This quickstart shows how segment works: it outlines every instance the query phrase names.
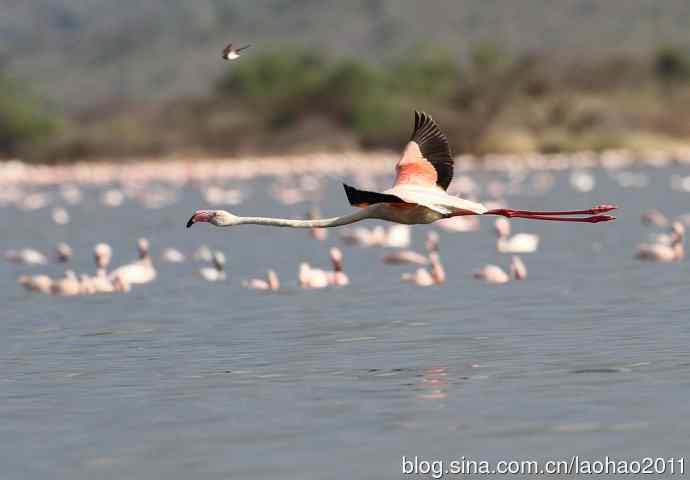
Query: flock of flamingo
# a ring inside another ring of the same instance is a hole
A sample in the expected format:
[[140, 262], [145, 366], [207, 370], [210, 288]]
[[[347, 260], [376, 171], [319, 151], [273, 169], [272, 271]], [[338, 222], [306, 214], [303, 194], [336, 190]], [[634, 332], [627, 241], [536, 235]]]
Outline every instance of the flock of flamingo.
[[[397, 162], [393, 187], [380, 191], [343, 185], [348, 203], [357, 210], [337, 217], [320, 218], [316, 206], [308, 210], [307, 219], [264, 217], [242, 217], [220, 209], [199, 209], [188, 219], [187, 228], [202, 222], [218, 227], [254, 225], [308, 229], [311, 238], [326, 242], [328, 228], [343, 227], [339, 237], [345, 245], [386, 247], [382, 260], [385, 265], [413, 265], [417, 270], [401, 274], [400, 281], [423, 287], [442, 284], [447, 279], [439, 248], [439, 235], [435, 230], [427, 233], [424, 252], [410, 250], [411, 225], [433, 223], [446, 232], [468, 232], [480, 229], [479, 217], [495, 215], [496, 253], [513, 255], [507, 270], [489, 263], [473, 272], [474, 279], [498, 284], [527, 278], [526, 264], [517, 254], [534, 253], [539, 247], [539, 236], [529, 233], [511, 234], [510, 218], [560, 222], [600, 223], [616, 219], [606, 214], [617, 207], [606, 204], [578, 210], [527, 210], [507, 208], [500, 199], [503, 195], [516, 193], [523, 187], [531, 193], [542, 194], [553, 187], [554, 177], [550, 171], [571, 168], [570, 186], [579, 192], [589, 192], [595, 187], [595, 177], [584, 169], [600, 165], [624, 188], [641, 188], [647, 185], [645, 174], [624, 169], [640, 160], [628, 151], [611, 151], [548, 155], [496, 155], [484, 157], [481, 162], [470, 156], [452, 157], [446, 136], [430, 115], [415, 111], [411, 137]], [[82, 202], [81, 184], [105, 186], [99, 197], [102, 206], [115, 208], [132, 199], [146, 208], [157, 209], [175, 202], [178, 188], [191, 184], [199, 187], [207, 205], [242, 205], [248, 188], [226, 188], [224, 180], [244, 181], [267, 174], [278, 179], [268, 192], [285, 206], [306, 202], [316, 203], [322, 183], [319, 176], [351, 174], [364, 186], [375, 186], [377, 176], [387, 172], [389, 155], [352, 153], [341, 155], [309, 155], [288, 159], [283, 157], [232, 161], [185, 160], [169, 159], [163, 169], [159, 162], [143, 161], [125, 165], [108, 163], [55, 166], [30, 166], [14, 160], [0, 165], [0, 206], [13, 205], [26, 211], [51, 207], [51, 219], [57, 226], [71, 223], [67, 206]], [[46, 275], [20, 275], [17, 282], [30, 291], [63, 296], [130, 291], [133, 285], [150, 283], [158, 277], [147, 238], [137, 240], [138, 258], [110, 271], [112, 248], [104, 242], [93, 246], [94, 274], [78, 274], [69, 268], [56, 279]], [[690, 224], [690, 214], [672, 221], [656, 209], [642, 214], [642, 223], [670, 230], [637, 247], [636, 259], [671, 263], [683, 259], [684, 224]], [[351, 282], [343, 267], [343, 252], [334, 245], [329, 251], [331, 268], [324, 270], [302, 261], [297, 268], [297, 286], [309, 289], [346, 286]], [[208, 263], [197, 274], [207, 282], [227, 281], [225, 254], [202, 245], [191, 257]], [[471, 176], [454, 172], [478, 170], [508, 172], [510, 182], [491, 180], [485, 184], [485, 193], [494, 200], [483, 204], [475, 201], [479, 187]], [[690, 165], [690, 149], [673, 152], [647, 152], [643, 159], [648, 166], [664, 166], [674, 162]], [[24, 265], [44, 265], [50, 261], [46, 255], [29, 248], [5, 251], [5, 260]], [[263, 277], [244, 280], [241, 285], [250, 289], [277, 291], [281, 286], [276, 270], [268, 268]], [[182, 263], [189, 256], [172, 247], [161, 250], [161, 262]], [[57, 244], [52, 261], [68, 264], [74, 254], [68, 244]], [[237, 60], [250, 44], [238, 48], [229, 43], [222, 51], [223, 60]], [[54, 205], [50, 195], [31, 187], [60, 185], [59, 196], [65, 205]], [[345, 227], [369, 218], [393, 223], [388, 227]], [[671, 177], [671, 189], [690, 191], [690, 177]], [[524, 183], [529, 170], [536, 170], [526, 187]], [[460, 192], [464, 197], [448, 194], [448, 190]]]
[[[490, 181], [485, 190], [496, 199], [484, 204], [446, 193], [450, 186], [471, 196], [478, 186], [470, 176], [462, 175], [452, 181], [456, 163], [451, 155], [446, 136], [428, 114], [415, 112], [412, 135], [396, 165], [394, 186], [381, 192], [344, 185], [344, 195], [355, 211], [338, 217], [320, 218], [317, 207], [310, 208], [306, 219], [237, 216], [225, 210], [199, 209], [188, 219], [187, 228], [201, 222], [224, 228], [247, 224], [306, 229], [315, 241], [327, 241], [329, 228], [342, 227], [339, 240], [346, 245], [385, 247], [381, 262], [388, 265], [412, 265], [413, 270], [399, 276], [402, 282], [424, 287], [442, 284], [446, 279], [446, 270], [442, 262], [437, 231], [428, 231], [423, 253], [408, 249], [411, 242], [411, 225], [435, 223], [446, 232], [476, 231], [479, 227], [478, 217], [494, 215], [495, 251], [501, 254], [514, 254], [506, 270], [494, 264], [484, 266], [471, 273], [475, 279], [497, 284], [527, 278], [527, 269], [523, 260], [515, 254], [534, 253], [539, 247], [539, 237], [531, 233], [511, 233], [510, 218], [587, 223], [607, 222], [615, 218], [605, 214], [616, 208], [612, 205], [601, 205], [581, 210], [536, 211], [507, 208], [499, 199], [502, 194], [510, 193], [515, 184]], [[0, 196], [0, 204], [14, 204], [26, 211], [52, 207], [51, 216], [56, 226], [70, 223], [68, 206], [80, 203], [83, 195], [78, 183], [98, 183], [106, 185], [99, 196], [102, 206], [115, 208], [132, 199], [149, 208], [159, 208], [175, 201], [177, 188], [191, 183], [199, 187], [206, 202], [212, 205], [240, 205], [247, 193], [243, 188], [229, 188], [216, 182], [209, 184], [205, 180], [220, 177], [246, 179], [265, 174], [265, 165], [273, 159], [262, 161], [212, 164], [170, 161], [169, 168], [145, 168], [142, 163], [125, 168], [107, 164], [58, 167], [30, 167], [14, 161], [4, 165], [0, 177], [7, 187]], [[20, 275], [17, 282], [32, 292], [65, 296], [131, 291], [132, 286], [155, 281], [157, 274], [147, 238], [137, 240], [138, 258], [109, 271], [113, 250], [106, 242], [93, 246], [94, 273], [77, 274], [71, 268], [55, 279], [45, 275]], [[308, 168], [298, 162], [271, 163], [274, 175], [288, 163], [287, 175], [280, 176], [269, 191], [281, 203], [290, 205], [315, 199], [322, 183], [318, 178], [320, 162]], [[642, 216], [645, 223], [670, 228], [670, 234], [657, 236], [652, 243], [640, 245], [637, 257], [644, 260], [671, 261], [682, 258], [684, 229], [681, 221], [670, 222], [661, 212], [651, 211]], [[297, 286], [308, 289], [346, 286], [351, 282], [343, 267], [343, 252], [334, 245], [329, 251], [331, 269], [317, 268], [305, 261], [296, 267]], [[190, 256], [170, 247], [161, 250], [160, 262], [182, 263], [190, 257], [208, 263], [197, 272], [201, 279], [211, 282], [227, 281], [225, 254], [202, 246]], [[5, 251], [5, 259], [18, 264], [38, 265], [50, 262], [49, 257], [31, 248]], [[275, 291], [281, 288], [278, 273], [269, 267], [262, 277], [243, 280], [242, 286], [251, 289]], [[375, 185], [377, 162], [367, 162], [371, 169], [356, 169], [360, 164], [355, 160], [349, 168], [364, 185]], [[583, 191], [591, 189], [595, 178], [583, 170], [571, 173], [571, 187]], [[545, 170], [533, 175], [529, 189], [547, 191], [553, 184], [553, 175]], [[60, 183], [59, 196], [65, 205], [54, 206], [49, 194], [27, 188], [29, 184], [50, 185]], [[54, 249], [53, 262], [67, 264], [73, 255], [70, 247], [62, 242]], [[366, 219], [376, 219], [393, 223], [388, 227], [346, 226]], [[154, 188], [151, 184], [165, 178], [175, 189]], [[284, 180], [302, 169], [296, 185]], [[630, 172], [621, 172], [621, 181], [633, 182]], [[13, 169], [32, 172], [30, 176], [14, 174]], [[123, 188], [115, 188], [112, 183], [117, 176]], [[340, 174], [348, 168], [335, 167]], [[328, 167], [333, 170], [333, 162], [327, 162]]]

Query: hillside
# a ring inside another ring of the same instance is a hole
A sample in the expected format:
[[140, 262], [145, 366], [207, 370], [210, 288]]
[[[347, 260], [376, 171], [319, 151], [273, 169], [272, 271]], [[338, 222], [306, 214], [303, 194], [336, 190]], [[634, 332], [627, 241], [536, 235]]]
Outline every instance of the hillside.
[[617, 53], [644, 55], [665, 42], [690, 47], [690, 4], [685, 0], [617, 0], [513, 1], [479, 0], [423, 2], [412, 0], [295, 1], [275, 0], [238, 2], [229, 0], [148, 0], [144, 3], [137, 0], [0, 0], [0, 57], [5, 70], [36, 85], [36, 90], [56, 107], [76, 109], [105, 104], [125, 98], [153, 100], [206, 93], [214, 81], [231, 66], [219, 60], [221, 47], [229, 40], [254, 43], [254, 51], [284, 43], [320, 47], [349, 56], [360, 55], [374, 61], [384, 61], [417, 44], [442, 45], [461, 59], [469, 46], [488, 39], [516, 53], [535, 52], [580, 57], [595, 57]]

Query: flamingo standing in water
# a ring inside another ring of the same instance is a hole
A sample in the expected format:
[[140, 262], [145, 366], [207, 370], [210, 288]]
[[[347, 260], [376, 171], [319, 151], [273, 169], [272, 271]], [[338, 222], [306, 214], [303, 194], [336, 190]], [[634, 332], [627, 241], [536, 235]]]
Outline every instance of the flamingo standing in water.
[[73, 252], [71, 248], [68, 244], [61, 242], [56, 246], [55, 251], [55, 261], [58, 263], [65, 263], [69, 261], [72, 257]]
[[109, 278], [114, 282], [119, 276], [119, 280], [127, 285], [148, 283], [152, 281], [156, 278], [157, 273], [153, 265], [149, 251], [149, 244], [148, 240], [144, 238], [140, 238], [137, 243], [139, 254], [138, 260], [122, 266], [110, 273]]
[[226, 280], [225, 266], [226, 262], [225, 255], [219, 251], [213, 252], [212, 267], [205, 267], [200, 269], [199, 274], [206, 280], [210, 282], [221, 281]]
[[109, 293], [115, 291], [114, 280], [108, 277], [107, 270], [112, 257], [112, 250], [110, 246], [104, 243], [99, 243], [94, 248], [94, 259], [97, 268], [96, 275], [90, 279], [94, 291], [100, 293]]
[[270, 290], [275, 291], [279, 289], [280, 285], [278, 277], [273, 269], [268, 270], [266, 275], [266, 279], [255, 278], [243, 282], [243, 285], [245, 288], [261, 290]]
[[[424, 113], [415, 112], [415, 123], [413, 133], [396, 167], [396, 179], [393, 187], [381, 193], [361, 190], [344, 184], [345, 191], [350, 205], [362, 208], [354, 213], [338, 217], [308, 220], [260, 217], [240, 217], [223, 210], [197, 210], [187, 222], [187, 228], [198, 222], [208, 222], [215, 226], [223, 227], [249, 224], [296, 228], [330, 228], [354, 223], [367, 219], [378, 219], [403, 224], [428, 224], [444, 218], [469, 215], [497, 215], [508, 217], [542, 220], [594, 223], [612, 220], [616, 217], [602, 214], [617, 208], [612, 205], [599, 205], [587, 210], [555, 211], [531, 211], [506, 208], [489, 209], [481, 204], [450, 195], [445, 191], [453, 178], [453, 162], [446, 135], [442, 133], [432, 118]], [[594, 215], [580, 218], [572, 218], [571, 215]]]
[[635, 258], [642, 260], [664, 262], [669, 262], [682, 260], [684, 253], [683, 241], [684, 239], [685, 229], [680, 222], [674, 222], [671, 226], [670, 244], [661, 243], [643, 244], [639, 245]]
[[527, 270], [525, 264], [519, 257], [513, 256], [510, 267], [510, 273], [506, 273], [503, 269], [495, 265], [491, 264], [486, 265], [479, 270], [473, 273], [474, 278], [485, 281], [487, 283], [493, 283], [495, 284], [506, 283], [510, 281], [511, 277], [516, 280], [524, 280], [527, 276]]
[[32, 276], [28, 275], [23, 275], [18, 278], [18, 283], [25, 287], [27, 290], [41, 293], [48, 294], [52, 293], [52, 289], [53, 279], [46, 275], [36, 275]]
[[334, 247], [330, 249], [329, 253], [333, 269], [333, 271], [329, 273], [328, 277], [329, 279], [329, 283], [334, 286], [345, 286], [349, 284], [349, 280], [348, 276], [344, 273], [343, 268], [343, 256], [341, 250]]
[[534, 234], [520, 233], [510, 236], [510, 221], [506, 218], [497, 218], [495, 224], [495, 230], [497, 237], [497, 251], [503, 253], [530, 253], [537, 250], [539, 243], [539, 236]]
[[431, 269], [430, 271], [424, 268], [420, 268], [413, 273], [406, 273], [402, 274], [401, 279], [404, 282], [411, 283], [420, 286], [429, 286], [443, 283], [445, 280], [445, 272], [441, 262], [437, 251], [434, 251], [429, 254], [429, 260], [431, 264]]

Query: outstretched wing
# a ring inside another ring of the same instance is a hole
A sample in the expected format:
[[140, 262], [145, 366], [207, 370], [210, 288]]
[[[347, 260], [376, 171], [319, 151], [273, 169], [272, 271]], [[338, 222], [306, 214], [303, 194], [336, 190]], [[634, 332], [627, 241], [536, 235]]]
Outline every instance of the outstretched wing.
[[403, 200], [393, 195], [376, 192], [366, 191], [357, 189], [346, 184], [343, 184], [350, 205], [357, 207], [366, 207], [378, 203], [405, 203]]
[[447, 138], [430, 116], [422, 112], [415, 111], [415, 126], [410, 140], [406, 146], [402, 156], [396, 166], [396, 178], [394, 186], [409, 184], [430, 187], [436, 186], [446, 190], [452, 179], [454, 165]]
[[232, 43], [230, 43], [223, 49], [222, 54], [223, 58], [226, 58], [232, 49]]

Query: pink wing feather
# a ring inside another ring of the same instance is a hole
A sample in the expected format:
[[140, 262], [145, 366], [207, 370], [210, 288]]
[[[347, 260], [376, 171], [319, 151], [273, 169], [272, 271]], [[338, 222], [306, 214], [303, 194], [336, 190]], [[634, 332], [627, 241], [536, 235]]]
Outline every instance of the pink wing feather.
[[451, 182], [453, 174], [453, 162], [447, 138], [429, 115], [415, 111], [415, 127], [410, 140], [406, 146], [402, 156], [396, 166], [396, 179], [393, 187], [404, 185], [415, 185], [427, 187], [437, 186], [445, 190]]

